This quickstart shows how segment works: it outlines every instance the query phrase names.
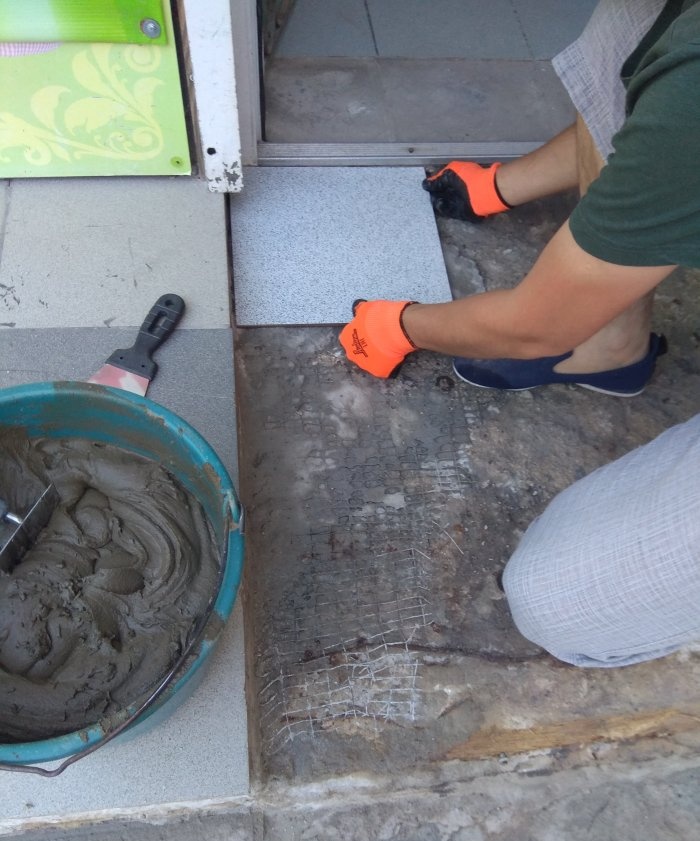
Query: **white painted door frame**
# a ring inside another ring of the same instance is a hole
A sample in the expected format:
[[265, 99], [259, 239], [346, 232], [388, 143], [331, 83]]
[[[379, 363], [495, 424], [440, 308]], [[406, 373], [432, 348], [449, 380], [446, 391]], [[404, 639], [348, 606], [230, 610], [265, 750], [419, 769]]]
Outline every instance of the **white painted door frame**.
[[232, 28], [232, 8], [249, 0], [177, 0], [180, 21], [187, 87], [189, 91], [189, 104], [194, 134], [194, 143], [199, 170], [206, 179], [212, 192], [239, 192], [242, 188], [242, 156], [234, 62], [234, 38]]

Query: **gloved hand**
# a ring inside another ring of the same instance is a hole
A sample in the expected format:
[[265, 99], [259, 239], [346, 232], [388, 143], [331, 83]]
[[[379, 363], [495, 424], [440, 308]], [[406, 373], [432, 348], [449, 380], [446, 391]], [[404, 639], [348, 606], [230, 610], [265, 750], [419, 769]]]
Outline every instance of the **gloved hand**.
[[343, 328], [339, 338], [349, 360], [376, 377], [387, 378], [395, 374], [408, 353], [412, 352], [416, 347], [404, 330], [401, 319], [403, 311], [414, 302], [410, 301], [388, 301], [382, 300], [368, 301], [360, 299], [353, 304], [353, 320]]
[[433, 208], [438, 215], [472, 222], [476, 222], [488, 216], [507, 210], [511, 207], [500, 196], [495, 181], [496, 173], [501, 164], [497, 162], [487, 168], [473, 162], [452, 161], [434, 175], [427, 178], [422, 182], [423, 188], [429, 192]]

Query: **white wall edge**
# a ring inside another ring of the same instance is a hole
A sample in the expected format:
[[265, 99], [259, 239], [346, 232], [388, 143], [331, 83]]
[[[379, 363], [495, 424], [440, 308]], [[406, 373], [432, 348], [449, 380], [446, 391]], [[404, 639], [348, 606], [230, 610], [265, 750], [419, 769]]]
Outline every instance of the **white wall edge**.
[[192, 118], [195, 124], [200, 164], [211, 191], [221, 193], [240, 192], [243, 186], [242, 173], [240, 132], [235, 80], [233, 37], [232, 32], [230, 0], [180, 0], [180, 7], [184, 15], [183, 26], [187, 41], [188, 68]]

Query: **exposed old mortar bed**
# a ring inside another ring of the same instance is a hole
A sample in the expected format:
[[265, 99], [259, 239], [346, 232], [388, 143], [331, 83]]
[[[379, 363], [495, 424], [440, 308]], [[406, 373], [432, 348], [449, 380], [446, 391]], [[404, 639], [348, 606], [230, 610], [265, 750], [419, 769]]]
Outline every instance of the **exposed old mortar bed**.
[[[518, 635], [495, 579], [526, 528], [555, 494], [579, 478], [700, 411], [697, 271], [677, 271], [658, 291], [654, 328], [668, 337], [670, 348], [643, 396], [623, 401], [564, 385], [511, 394], [471, 388], [456, 381], [449, 358], [422, 352], [409, 357], [396, 380], [379, 381], [350, 366], [338, 346], [339, 327], [241, 329], [236, 350], [241, 449], [241, 494], [246, 503], [247, 593], [249, 655], [256, 771], [262, 780], [315, 781], [355, 773], [399, 774], [452, 757], [484, 753], [497, 743], [494, 736], [567, 729], [556, 745], [606, 723], [662, 722], [677, 711], [695, 714], [700, 654], [691, 652], [607, 673], [564, 666]], [[515, 284], [571, 209], [568, 197], [557, 197], [476, 225], [439, 219], [441, 240], [455, 297]], [[337, 278], [350, 302], [362, 289], [360, 281]]]

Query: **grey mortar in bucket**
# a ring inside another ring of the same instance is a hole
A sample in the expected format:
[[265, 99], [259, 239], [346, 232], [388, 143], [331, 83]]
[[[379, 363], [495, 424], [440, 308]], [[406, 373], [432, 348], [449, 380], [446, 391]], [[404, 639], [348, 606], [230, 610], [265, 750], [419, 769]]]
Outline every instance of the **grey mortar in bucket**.
[[108, 443], [82, 438], [29, 438], [15, 427], [0, 427], [0, 489], [14, 510], [25, 510], [50, 478], [57, 487], [61, 501], [39, 539], [10, 573], [0, 572], [0, 742], [11, 743], [47, 739], [78, 730], [113, 715], [145, 697], [178, 658], [190, 630], [205, 609], [220, 576], [220, 544], [201, 504], [160, 463]]

